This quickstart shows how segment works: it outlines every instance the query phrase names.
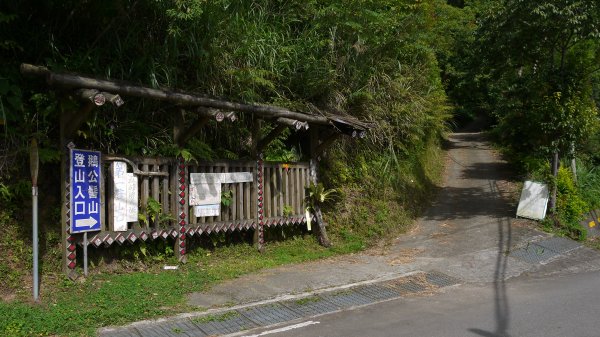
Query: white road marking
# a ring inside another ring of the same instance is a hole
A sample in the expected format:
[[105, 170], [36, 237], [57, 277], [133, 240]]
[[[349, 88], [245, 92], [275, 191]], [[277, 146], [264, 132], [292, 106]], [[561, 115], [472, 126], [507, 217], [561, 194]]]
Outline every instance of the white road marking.
[[283, 332], [308, 326], [311, 325], [317, 324], [321, 323], [317, 321], [306, 321], [308, 322], [304, 322], [272, 330], [265, 331], [260, 333], [261, 334], [253, 335], [247, 335], [242, 337], [256, 337], [263, 336], [276, 333]]

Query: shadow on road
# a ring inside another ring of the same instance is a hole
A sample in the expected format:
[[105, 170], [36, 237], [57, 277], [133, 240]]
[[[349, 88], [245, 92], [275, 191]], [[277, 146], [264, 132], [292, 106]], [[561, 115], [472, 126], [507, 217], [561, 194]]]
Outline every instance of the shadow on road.
[[[508, 295], [507, 295], [505, 278], [508, 265], [508, 255], [512, 242], [512, 231], [509, 218], [499, 218], [497, 222], [498, 230], [498, 251], [494, 276], [494, 304], [495, 320], [496, 326], [493, 332], [475, 328], [467, 329], [471, 332], [484, 337], [510, 337], [508, 330], [510, 326], [510, 309]], [[490, 182], [493, 191], [494, 189], [494, 183]]]
[[503, 218], [511, 216], [514, 211], [513, 207], [505, 201], [496, 193], [488, 191], [484, 186], [479, 187], [466, 187], [462, 188], [454, 187], [445, 187], [438, 197], [436, 201], [422, 217], [426, 220], [445, 221], [459, 219], [471, 219], [477, 216], [485, 216], [493, 218]]

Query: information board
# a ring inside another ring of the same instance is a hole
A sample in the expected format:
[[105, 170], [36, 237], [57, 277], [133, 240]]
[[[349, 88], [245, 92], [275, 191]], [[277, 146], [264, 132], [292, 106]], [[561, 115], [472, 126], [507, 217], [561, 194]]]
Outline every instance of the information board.
[[97, 231], [101, 229], [101, 218], [100, 214], [101, 206], [100, 183], [101, 185], [101, 171], [100, 166], [101, 156], [100, 152], [75, 149], [71, 149], [70, 154], [70, 177], [71, 183], [70, 194], [71, 234], [92, 231]]
[[195, 217], [214, 216], [220, 215], [220, 208], [222, 188], [220, 184], [225, 184], [251, 182], [253, 177], [251, 172], [231, 172], [227, 173], [190, 173], [189, 198], [189, 203], [193, 208]]
[[548, 186], [546, 184], [529, 181], [525, 181], [518, 206], [517, 213], [517, 217], [527, 218], [537, 220], [541, 220], [545, 218], [549, 196]]
[[119, 161], [116, 161], [111, 164], [111, 172], [113, 179], [113, 189], [114, 193], [113, 204], [113, 231], [128, 231], [128, 222], [133, 222], [138, 221], [138, 178], [132, 173], [127, 173], [127, 163]]

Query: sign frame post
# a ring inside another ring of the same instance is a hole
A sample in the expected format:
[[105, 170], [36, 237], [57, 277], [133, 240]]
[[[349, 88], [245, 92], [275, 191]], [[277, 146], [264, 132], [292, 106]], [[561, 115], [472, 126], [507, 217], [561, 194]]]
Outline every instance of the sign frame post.
[[101, 208], [101, 198], [100, 187], [102, 183], [101, 160], [101, 152], [88, 150], [70, 149], [70, 176], [71, 182], [70, 186], [71, 222], [70, 230], [71, 234], [83, 233], [93, 231], [99, 231], [102, 229]]
[[83, 233], [83, 258], [84, 276], [88, 277], [88, 256], [87, 252], [88, 244], [87, 234], [91, 231], [98, 231], [102, 230], [102, 218], [101, 214], [102, 204], [101, 196], [102, 184], [101, 152], [97, 151], [85, 150], [70, 148], [69, 155], [69, 185], [70, 235]]
[[30, 145], [30, 166], [32, 186], [32, 227], [33, 261], [33, 298], [35, 302], [39, 302], [39, 254], [38, 221], [38, 189], [37, 182], [39, 170], [39, 156], [37, 140], [33, 138]]

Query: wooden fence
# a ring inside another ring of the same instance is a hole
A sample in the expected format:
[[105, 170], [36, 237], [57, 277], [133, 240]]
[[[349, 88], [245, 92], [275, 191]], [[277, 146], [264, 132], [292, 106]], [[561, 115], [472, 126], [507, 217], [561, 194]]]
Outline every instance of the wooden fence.
[[[120, 159], [115, 157], [108, 157], [103, 168], [104, 178], [103, 198], [105, 201], [102, 218], [103, 228], [91, 238], [90, 243], [98, 247], [102, 245], [109, 246], [115, 242], [121, 244], [138, 240], [177, 238], [181, 231], [178, 211], [181, 205], [186, 210], [184, 218], [186, 224], [183, 230], [190, 236], [216, 232], [226, 232], [254, 228], [261, 222], [267, 227], [306, 223], [304, 207], [305, 188], [310, 184], [310, 171], [308, 162], [287, 164], [274, 162], [265, 162], [262, 166], [262, 180], [260, 185], [257, 179], [257, 161], [224, 161], [210, 162], [186, 165], [187, 170], [182, 181], [177, 174], [178, 162], [172, 158], [154, 158], [132, 157], [125, 158], [131, 164], [137, 168], [139, 212], [147, 220], [130, 222], [126, 231], [116, 231], [112, 219], [114, 208], [114, 193], [110, 165], [111, 161]], [[232, 191], [230, 206], [221, 205], [219, 216], [210, 216], [196, 217], [193, 210], [187, 203], [189, 188], [181, 189], [183, 181], [189, 181], [189, 173], [230, 173], [233, 172], [250, 172], [253, 178], [251, 182], [229, 183], [221, 186], [223, 192]], [[166, 221], [152, 220], [147, 206], [150, 198], [159, 202], [162, 214], [171, 219]], [[257, 198], [259, 190], [262, 198]]]

